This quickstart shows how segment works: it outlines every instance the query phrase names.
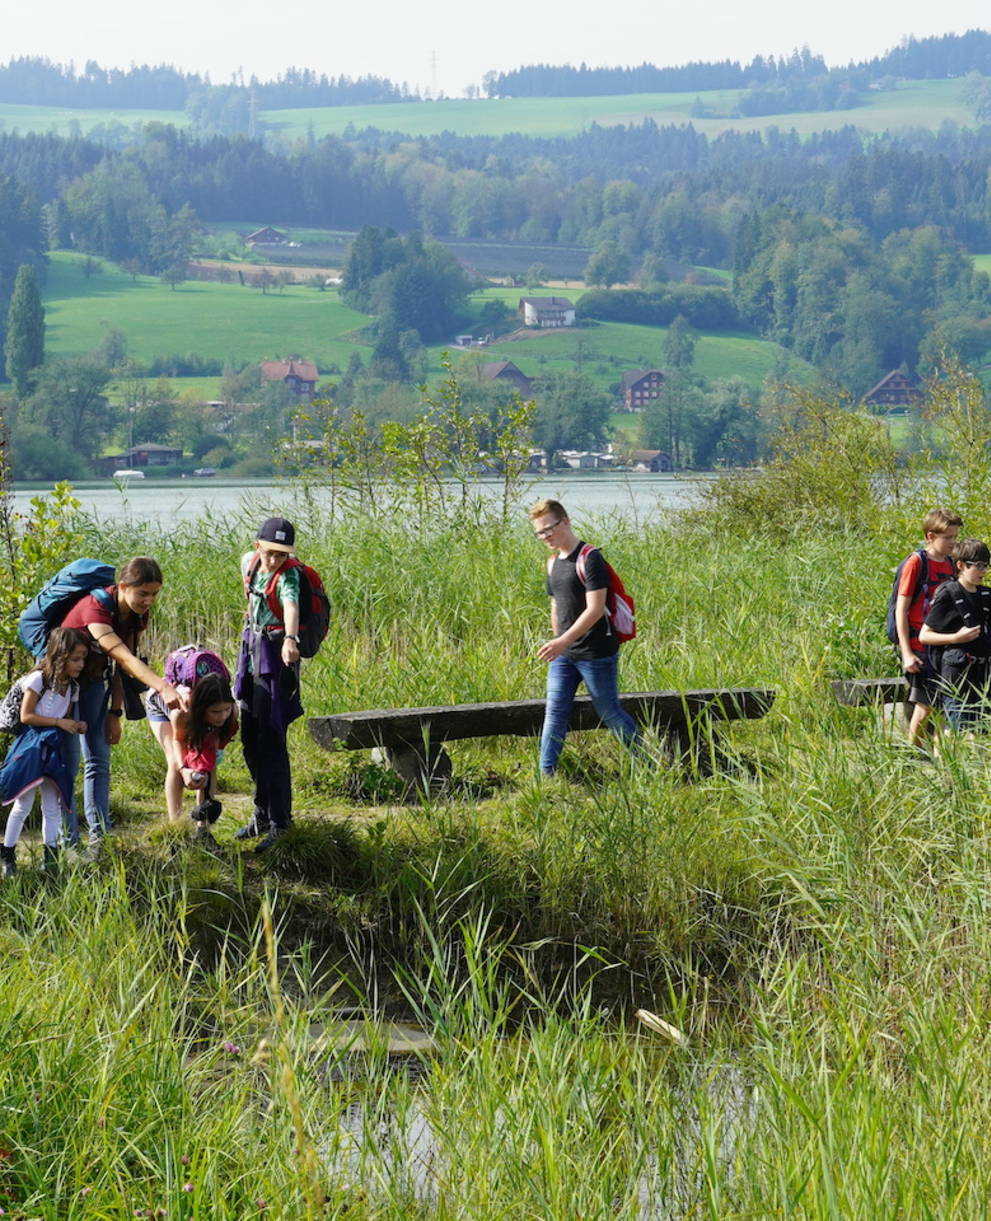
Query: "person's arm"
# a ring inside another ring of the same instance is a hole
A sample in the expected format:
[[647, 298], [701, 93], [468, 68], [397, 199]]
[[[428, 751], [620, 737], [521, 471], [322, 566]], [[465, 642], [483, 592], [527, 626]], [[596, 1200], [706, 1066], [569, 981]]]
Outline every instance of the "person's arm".
[[[903, 670], [911, 673], [918, 672], [922, 664], [921, 658], [911, 647], [909, 616], [909, 609], [913, 600], [911, 596], [897, 594], [895, 608], [895, 622]], [[920, 636], [920, 642], [925, 643]]]
[[288, 666], [293, 664], [299, 660], [298, 638], [300, 617], [298, 601], [299, 582], [297, 577], [291, 580], [287, 571], [279, 582], [278, 593], [281, 603], [284, 632], [281, 653], [283, 663]]
[[23, 724], [37, 728], [58, 728], [72, 734], [85, 733], [87, 723], [66, 717], [57, 718], [39, 715], [35, 710], [41, 695], [32, 689], [25, 686], [22, 698], [20, 713], [20, 719]]
[[938, 632], [927, 624], [929, 623], [924, 623], [920, 631], [920, 642], [926, 645], [935, 645], [950, 646], [972, 642], [980, 636], [982, 628], [978, 625], [970, 627], [965, 626], [953, 631]]
[[[557, 634], [540, 648], [537, 655], [540, 660], [550, 661], [561, 655], [574, 643], [586, 634], [605, 615], [607, 588], [586, 591], [586, 608], [570, 627], [562, 633]], [[552, 623], [556, 617], [552, 608]]]
[[158, 693], [167, 709], [183, 707], [184, 702], [178, 691], [148, 667], [124, 642], [109, 623], [98, 623], [87, 624], [88, 630], [101, 649], [125, 671], [134, 678]]

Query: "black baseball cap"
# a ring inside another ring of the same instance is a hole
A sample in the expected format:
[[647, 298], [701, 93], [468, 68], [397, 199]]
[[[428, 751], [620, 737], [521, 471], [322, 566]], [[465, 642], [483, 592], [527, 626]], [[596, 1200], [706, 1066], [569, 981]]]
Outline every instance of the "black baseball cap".
[[257, 536], [257, 541], [265, 544], [268, 549], [291, 553], [293, 549], [295, 540], [295, 529], [291, 522], [281, 517], [270, 517], [262, 525]]

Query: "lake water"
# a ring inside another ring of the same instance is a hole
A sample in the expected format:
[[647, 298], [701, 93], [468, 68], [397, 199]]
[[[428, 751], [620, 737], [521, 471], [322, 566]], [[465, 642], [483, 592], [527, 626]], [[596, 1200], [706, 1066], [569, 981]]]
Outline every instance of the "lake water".
[[[236, 481], [214, 478], [135, 481], [125, 488], [110, 480], [75, 485], [74, 492], [85, 511], [101, 519], [125, 519], [163, 524], [198, 519], [207, 512], [221, 516], [248, 513], [252, 518], [263, 512], [287, 510], [296, 493], [290, 484], [267, 481]], [[520, 506], [546, 496], [562, 500], [577, 518], [615, 513], [636, 521], [644, 521], [668, 510], [686, 507], [696, 498], [702, 477], [683, 477], [643, 472], [591, 474], [568, 471], [527, 484]], [[46, 489], [15, 486], [13, 496], [16, 510], [26, 512], [31, 497]], [[501, 495], [501, 484], [496, 480], [478, 480], [479, 491], [497, 501]], [[317, 500], [326, 495], [317, 491]]]

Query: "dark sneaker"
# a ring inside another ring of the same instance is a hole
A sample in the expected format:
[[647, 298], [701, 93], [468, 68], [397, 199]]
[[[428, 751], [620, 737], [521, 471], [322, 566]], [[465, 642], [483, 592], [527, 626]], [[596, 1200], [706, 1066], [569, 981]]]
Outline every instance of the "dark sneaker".
[[259, 812], [256, 811], [251, 820], [243, 827], [238, 830], [234, 836], [234, 840], [245, 840], [255, 838], [266, 835], [270, 829], [269, 823], [263, 818], [259, 817]]
[[271, 848], [276, 842], [287, 834], [288, 828], [282, 827], [272, 826], [264, 837], [259, 843], [254, 850], [256, 854], [262, 854]]
[[16, 874], [16, 861], [15, 856], [16, 850], [14, 847], [8, 848], [4, 846], [0, 852], [2, 856], [2, 862], [0, 862], [0, 875], [4, 878], [13, 878]]

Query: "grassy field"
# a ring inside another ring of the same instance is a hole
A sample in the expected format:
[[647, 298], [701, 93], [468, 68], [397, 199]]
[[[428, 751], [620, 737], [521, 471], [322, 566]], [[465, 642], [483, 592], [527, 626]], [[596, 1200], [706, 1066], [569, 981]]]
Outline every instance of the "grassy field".
[[[301, 285], [266, 294], [243, 286], [187, 282], [174, 291], [153, 277], [132, 277], [105, 262], [102, 272], [86, 280], [79, 267], [80, 256], [60, 251], [52, 255], [44, 293], [47, 352], [55, 356], [77, 354], [97, 347], [111, 327], [125, 332], [130, 356], [145, 361], [156, 355], [193, 352], [235, 365], [295, 353], [316, 361], [323, 374], [335, 366], [342, 372], [354, 350], [369, 358], [369, 344], [354, 342], [353, 333], [369, 323], [369, 318], [341, 304], [335, 289], [322, 292]], [[605, 322], [597, 327], [494, 344], [458, 361], [513, 359], [529, 376], [575, 368], [573, 357], [578, 343], [584, 346], [584, 370], [602, 389], [618, 381], [624, 369], [661, 364], [665, 329]], [[746, 335], [702, 334], [696, 350], [696, 371], [709, 378], [741, 377], [757, 387], [782, 355], [777, 345]], [[174, 379], [176, 389], [214, 399], [218, 393], [219, 379]], [[487, 299], [501, 299], [514, 308], [524, 290], [494, 287], [471, 297], [473, 312]], [[428, 374], [431, 379], [442, 374], [441, 358], [448, 345], [430, 346]], [[580, 296], [581, 288], [564, 290]]]
[[[827, 691], [830, 674], [884, 674], [891, 662], [882, 624], [892, 564], [914, 544], [923, 502], [895, 508], [868, 497], [840, 513], [827, 507], [785, 536], [722, 514], [668, 521], [588, 520], [571, 505], [584, 533], [602, 543], [638, 600], [639, 637], [622, 657], [624, 688], [767, 685], [778, 693], [770, 716], [727, 733], [730, 767], [703, 778], [664, 762], [631, 769], [607, 733], [571, 737], [554, 782], [534, 778], [535, 742], [506, 739], [451, 744], [456, 780], [448, 792], [408, 803], [368, 754], [319, 751], [300, 722], [291, 729], [296, 827], [270, 857], [254, 857], [232, 835], [251, 807], [237, 743], [223, 765], [218, 857], [186, 845], [186, 829], [162, 826], [162, 754], [144, 724], [128, 724], [113, 761], [114, 838], [98, 865], [40, 877], [35, 828], [26, 833], [17, 878], [0, 886], [0, 1091], [4, 1100], [0, 1203], [9, 1215], [64, 1221], [163, 1215], [185, 1221], [491, 1221], [492, 1217], [600, 1221], [622, 1218], [961, 1221], [984, 1216], [991, 1186], [985, 1140], [991, 1111], [990, 753], [986, 739], [947, 741], [939, 761], [905, 751], [866, 710], [841, 709]], [[158, 554], [167, 575], [148, 642], [154, 666], [173, 642], [198, 637], [232, 655], [242, 605], [236, 559], [262, 508], [305, 520], [299, 542], [335, 596], [330, 638], [302, 675], [308, 713], [540, 695], [544, 671], [533, 655], [546, 634], [543, 553], [524, 523], [430, 512], [418, 528], [401, 493], [333, 518], [306, 489], [287, 489], [282, 502], [163, 534], [125, 520], [83, 526], [79, 546], [96, 555]], [[413, 1057], [390, 1056], [388, 1018], [415, 1022], [429, 1039]], [[686, 1036], [676, 1045], [633, 1020], [639, 1006], [658, 1014]], [[986, 507], [967, 527], [987, 535]]]
[[[309, 133], [341, 135], [351, 125], [359, 129], [371, 126], [418, 136], [450, 131], [460, 135], [500, 135], [512, 132], [547, 137], [574, 135], [594, 123], [605, 125], [638, 123], [649, 118], [662, 125], [692, 123], [697, 130], [713, 135], [725, 130], [760, 131], [773, 127], [809, 134], [851, 125], [874, 133], [905, 127], [938, 128], [945, 120], [972, 126], [974, 112], [961, 101], [962, 80], [903, 82], [891, 92], [871, 92], [862, 107], [834, 112], [784, 114], [743, 119], [691, 117], [697, 95], [717, 117], [731, 113], [739, 91], [620, 95], [590, 98], [458, 99], [428, 102], [260, 111], [264, 129], [290, 139], [305, 138]], [[97, 125], [118, 122], [128, 126], [156, 121], [187, 125], [182, 112], [135, 110], [81, 110], [0, 104], [0, 130], [87, 132]]]
[[112, 109], [49, 107], [38, 105], [25, 105], [5, 102], [0, 104], [0, 131], [23, 134], [53, 132], [59, 135], [88, 134], [94, 127], [118, 124], [131, 128], [153, 122], [167, 123], [179, 127], [187, 126], [188, 121], [182, 111], [135, 109]]
[[129, 355], [144, 361], [157, 354], [194, 352], [237, 364], [273, 358], [294, 352], [308, 356], [324, 368], [333, 363], [345, 366], [352, 346], [340, 337], [367, 324], [367, 317], [342, 305], [335, 292], [319, 292], [309, 287], [295, 286], [266, 294], [243, 286], [188, 282], [173, 291], [154, 277], [139, 276], [135, 279], [106, 262], [101, 273], [86, 280], [79, 268], [79, 256], [59, 251], [52, 255], [44, 296], [46, 312], [46, 350], [53, 355], [76, 354], [98, 346], [109, 328], [119, 328], [127, 335]]
[[739, 91], [626, 95], [587, 98], [532, 98], [484, 100], [458, 100], [264, 112], [263, 120], [281, 134], [302, 139], [311, 128], [317, 134], [341, 134], [349, 125], [401, 131], [414, 136], [438, 134], [446, 130], [461, 135], [500, 135], [512, 132], [545, 137], [573, 135], [595, 123], [603, 126], [638, 123], [649, 117], [660, 125], [692, 123], [696, 129], [712, 136], [726, 130], [761, 131], [774, 127], [809, 134], [850, 125], [875, 133], [910, 126], [935, 130], [947, 119], [965, 126], [974, 123], [972, 111], [961, 102], [961, 80], [905, 82], [895, 91], [869, 94], [864, 105], [844, 111], [784, 114], [743, 119], [690, 117], [696, 96], [717, 115], [726, 115], [733, 109]]

